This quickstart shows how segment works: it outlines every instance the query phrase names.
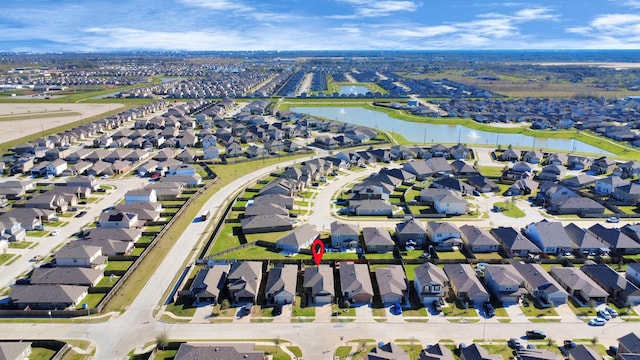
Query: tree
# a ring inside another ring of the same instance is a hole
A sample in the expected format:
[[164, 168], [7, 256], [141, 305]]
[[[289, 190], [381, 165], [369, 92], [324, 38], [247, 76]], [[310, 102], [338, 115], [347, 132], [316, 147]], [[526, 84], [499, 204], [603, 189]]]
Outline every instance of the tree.
[[592, 345], [592, 347], [595, 347], [597, 344], [599, 340], [597, 336], [594, 336], [594, 337], [590, 339], [590, 341]]
[[222, 310], [224, 310], [229, 308], [230, 306], [230, 301], [228, 299], [224, 299], [221, 301], [220, 308]]
[[155, 339], [156, 343], [156, 348], [161, 349], [159, 350], [164, 350], [168, 343], [168, 337], [166, 333], [167, 332], [162, 332], [158, 334]]
[[547, 338], [547, 348], [552, 348], [550, 347], [554, 346], [555, 342], [553, 339], [549, 338]]

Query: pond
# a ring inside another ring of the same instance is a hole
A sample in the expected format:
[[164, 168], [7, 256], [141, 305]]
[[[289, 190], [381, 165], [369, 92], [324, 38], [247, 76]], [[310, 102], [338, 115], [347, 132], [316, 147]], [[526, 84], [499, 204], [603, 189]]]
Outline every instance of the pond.
[[355, 107], [294, 107], [292, 111], [382, 130], [399, 134], [409, 141], [415, 143], [456, 143], [494, 145], [500, 144], [504, 146], [511, 145], [515, 147], [548, 150], [552, 149], [569, 152], [573, 151], [587, 153], [609, 155], [611, 154], [597, 147], [578, 141], [570, 139], [544, 138], [537, 138], [525, 135], [488, 132], [471, 129], [461, 125], [445, 125], [409, 122], [389, 117], [386, 113]]
[[355, 85], [351, 86], [341, 86], [339, 92], [342, 96], [342, 94], [347, 95], [363, 95], [370, 91], [367, 87], [363, 86], [358, 86]]

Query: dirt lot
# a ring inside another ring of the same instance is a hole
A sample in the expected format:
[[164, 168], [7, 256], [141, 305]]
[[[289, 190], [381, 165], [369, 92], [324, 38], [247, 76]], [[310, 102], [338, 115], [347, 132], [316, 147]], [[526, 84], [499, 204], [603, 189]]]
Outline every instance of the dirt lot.
[[4, 131], [0, 132], [0, 144], [45, 130], [98, 115], [113, 110], [123, 107], [123, 104], [18, 104], [2, 103], [0, 106], [0, 123]]

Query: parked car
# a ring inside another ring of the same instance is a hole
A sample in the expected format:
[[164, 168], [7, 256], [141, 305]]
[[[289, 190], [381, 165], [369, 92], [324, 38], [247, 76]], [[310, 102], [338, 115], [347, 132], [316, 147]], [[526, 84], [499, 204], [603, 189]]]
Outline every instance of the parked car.
[[526, 348], [529, 349], [536, 349], [535, 345], [533, 344], [527, 344]]
[[491, 303], [489, 302], [484, 302], [483, 305], [487, 317], [493, 317], [495, 314], [495, 310]]
[[56, 236], [60, 234], [62, 232], [58, 229], [54, 230], [50, 233], [50, 236]]
[[402, 313], [402, 308], [400, 303], [395, 303], [395, 304], [391, 306], [390, 311], [393, 315], [401, 315]]
[[606, 221], [609, 223], [617, 223], [619, 222], [619, 218], [615, 217], [608, 217]]
[[606, 320], [605, 320], [602, 318], [593, 318], [595, 319], [591, 319], [588, 323], [588, 325], [593, 326], [603, 326], [606, 324]]
[[615, 357], [617, 355], [618, 351], [618, 347], [612, 345], [611, 347], [610, 345], [607, 351], [608, 355]]
[[282, 312], [283, 306], [278, 304], [274, 306], [272, 310], [272, 315], [274, 316], [278, 316], [282, 314]]
[[564, 340], [563, 345], [564, 348], [569, 349], [575, 348], [577, 344], [571, 340]]
[[517, 338], [510, 338], [507, 343], [508, 346], [513, 349], [518, 350], [524, 349], [524, 347]]
[[603, 318], [605, 320], [611, 320], [611, 315], [605, 310], [602, 309], [597, 311], [597, 315], [599, 318]]
[[15, 282], [16, 285], [30, 285], [31, 283], [31, 279], [29, 278], [19, 278], [21, 279], [17, 279]]
[[614, 309], [608, 306], [606, 306], [605, 309], [611, 316], [612, 317], [614, 318], [618, 316], [618, 312]]
[[85, 216], [87, 213], [87, 211], [83, 211], [85, 210], [81, 211], [75, 216], [75, 217], [79, 218]]
[[432, 304], [434, 308], [435, 313], [438, 314], [442, 311], [442, 308], [439, 300], [434, 300], [432, 303]]
[[526, 331], [526, 337], [529, 339], [545, 339], [546, 337], [546, 333], [540, 330], [528, 330], [530, 331]]

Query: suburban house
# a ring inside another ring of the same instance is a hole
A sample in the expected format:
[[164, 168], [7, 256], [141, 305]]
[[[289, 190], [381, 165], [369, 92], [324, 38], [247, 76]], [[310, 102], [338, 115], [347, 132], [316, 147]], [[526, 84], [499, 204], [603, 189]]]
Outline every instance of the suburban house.
[[598, 352], [598, 351], [593, 348], [587, 346], [583, 344], [579, 344], [574, 347], [568, 350], [568, 360], [602, 360], [602, 356]]
[[444, 346], [439, 343], [431, 344], [426, 347], [420, 354], [418, 360], [456, 360], [452, 352], [448, 347]]
[[64, 285], [14, 285], [11, 289], [9, 297], [11, 302], [17, 309], [24, 310], [58, 310], [73, 309], [78, 306], [88, 293], [88, 286]]
[[601, 179], [596, 180], [594, 189], [598, 194], [602, 194], [607, 195], [612, 194], [616, 188], [630, 184], [630, 181], [625, 180], [618, 176], [608, 176], [608, 177]]
[[424, 247], [426, 244], [426, 230], [423, 224], [418, 220], [412, 217], [413, 218], [405, 219], [403, 222], [396, 224], [396, 229], [395, 233], [398, 244], [402, 246], [411, 246]]
[[634, 263], [628, 263], [627, 265], [627, 269], [625, 273], [625, 278], [630, 281], [634, 283], [636, 286], [640, 286], [640, 263], [632, 262]]
[[141, 189], [137, 190], [132, 190], [128, 191], [125, 195], [125, 203], [130, 204], [140, 202], [157, 202], [158, 200], [156, 195], [156, 191], [153, 189]]
[[227, 277], [227, 287], [230, 298], [234, 304], [255, 303], [259, 291], [262, 278], [262, 262], [258, 261], [239, 261], [232, 264], [231, 268]]
[[386, 200], [376, 199], [372, 200], [367, 199], [363, 200], [349, 200], [349, 208], [350, 212], [358, 216], [391, 216], [396, 208]]
[[524, 279], [514, 266], [510, 264], [498, 264], [494, 265], [490, 264], [484, 268], [484, 281], [487, 287], [495, 297], [497, 299], [505, 306], [516, 304], [522, 295], [526, 293], [524, 286]]
[[266, 303], [269, 305], [278, 305], [293, 304], [295, 300], [296, 292], [298, 269], [296, 265], [288, 264], [277, 264], [276, 266], [269, 270], [265, 290]]
[[241, 219], [241, 225], [242, 229], [245, 234], [259, 233], [276, 232], [292, 230], [293, 228], [292, 224], [288, 217], [273, 214], [271, 215], [259, 215]]
[[264, 351], [260, 351], [254, 350], [255, 344], [251, 343], [181, 343], [174, 357], [174, 360], [212, 359], [245, 360], [264, 360], [265, 356]]
[[433, 203], [434, 208], [438, 214], [456, 215], [465, 214], [467, 210], [467, 203], [456, 191], [449, 189], [443, 189], [430, 188], [426, 189], [423, 189], [420, 194], [420, 201]]
[[573, 248], [583, 254], [591, 255], [591, 254], [595, 255], [601, 253], [608, 253], [610, 250], [610, 245], [601, 240], [592, 232], [586, 229], [580, 227], [574, 223], [571, 223], [565, 226], [565, 230], [569, 238], [573, 244]]
[[496, 354], [490, 354], [487, 349], [477, 344], [473, 343], [473, 344], [460, 348], [460, 360], [501, 360], [503, 359], [502, 355]]
[[531, 241], [546, 254], [564, 254], [573, 250], [573, 243], [566, 232], [561, 222], [552, 222], [545, 219], [536, 223], [532, 223], [526, 226], [523, 230], [524, 232]]
[[135, 228], [103, 228], [99, 227], [96, 228], [85, 230], [84, 237], [90, 240], [102, 240], [107, 239], [125, 241], [130, 242], [134, 242], [138, 241], [142, 237], [142, 233], [141, 229]]
[[302, 249], [310, 247], [314, 240], [319, 237], [319, 233], [313, 225], [306, 223], [296, 228], [276, 241], [276, 248], [281, 249], [288, 252], [295, 253]]
[[583, 272], [575, 268], [563, 267], [551, 267], [550, 271], [552, 275], [565, 290], [580, 304], [587, 307], [590, 303], [603, 302], [607, 302], [608, 295], [609, 294]]
[[449, 279], [449, 284], [457, 299], [464, 304], [476, 304], [478, 305], [489, 301], [490, 297], [488, 292], [480, 281], [471, 265], [467, 264], [444, 264], [444, 271]]
[[589, 228], [591, 232], [608, 245], [610, 249], [615, 251], [620, 254], [640, 254], [640, 244], [619, 229], [609, 228], [605, 227], [601, 224], [595, 224]]
[[522, 277], [524, 281], [524, 287], [534, 299], [538, 299], [541, 303], [548, 304], [558, 305], [566, 303], [568, 300], [568, 294], [556, 280], [539, 264], [519, 262], [514, 261], [512, 264]]
[[130, 228], [139, 227], [143, 226], [144, 222], [139, 220], [137, 214], [135, 213], [116, 210], [109, 210], [101, 213], [98, 219], [98, 223], [100, 227], [107, 228]]
[[464, 224], [460, 228], [461, 238], [468, 248], [474, 253], [486, 253], [499, 251], [500, 245], [498, 241], [486, 230], [473, 225]]
[[341, 291], [340, 298], [348, 301], [352, 304], [358, 305], [371, 303], [374, 294], [368, 266], [367, 264], [363, 264], [350, 262], [340, 262], [339, 266], [340, 286]]
[[304, 275], [303, 286], [307, 305], [314, 305], [319, 306], [332, 303], [335, 297], [334, 278], [333, 268], [326, 264], [321, 264], [314, 267], [306, 267], [304, 270]]
[[67, 285], [73, 285], [94, 287], [104, 278], [104, 274], [103, 270], [83, 267], [59, 267], [49, 268], [37, 267], [39, 268], [34, 268], [30, 278], [32, 285], [52, 285], [56, 284]]
[[206, 267], [199, 271], [189, 289], [190, 296], [194, 299], [194, 304], [211, 303], [215, 304], [219, 302], [221, 293], [225, 288], [227, 280], [227, 275], [229, 271], [229, 265], [225, 264], [216, 264], [210, 267]]
[[615, 199], [623, 202], [627, 204], [634, 205], [640, 202], [640, 184], [634, 182], [626, 185], [620, 186], [615, 188], [612, 195]]
[[524, 257], [529, 256], [529, 254], [537, 254], [541, 251], [539, 248], [523, 235], [512, 227], [500, 227], [491, 229], [491, 233], [501, 245], [507, 256], [511, 257], [515, 256]]
[[358, 243], [360, 231], [356, 225], [348, 224], [335, 221], [330, 224], [331, 238], [331, 244], [332, 248], [339, 249], [354, 249], [358, 247]]
[[76, 267], [99, 268], [106, 266], [107, 257], [102, 255], [102, 251], [101, 247], [83, 245], [82, 241], [72, 241], [61, 248], [55, 253], [54, 257], [56, 261], [56, 265], [59, 267]]
[[6, 342], [0, 343], [0, 352], [6, 360], [25, 360], [29, 359], [32, 352], [32, 343], [20, 341], [21, 342]]
[[362, 230], [365, 249], [367, 253], [382, 253], [391, 252], [394, 250], [395, 244], [391, 237], [390, 233], [386, 229], [377, 227], [364, 227]]
[[527, 195], [531, 194], [536, 192], [539, 186], [538, 182], [532, 179], [528, 178], [523, 178], [525, 179], [520, 179], [515, 181], [508, 189], [505, 194], [508, 196]]
[[389, 306], [397, 303], [402, 304], [409, 304], [409, 288], [408, 281], [403, 268], [402, 265], [385, 265], [387, 266], [375, 268], [376, 281], [378, 286], [378, 292], [384, 305]]
[[438, 266], [428, 262], [426, 262], [414, 268], [414, 279], [413, 283], [416, 291], [421, 301], [425, 306], [430, 305], [434, 300], [439, 302], [447, 295], [449, 280], [443, 269]]
[[640, 303], [640, 289], [629, 280], [606, 264], [590, 264], [582, 267], [581, 270], [594, 281], [603, 289], [609, 293], [609, 300], [614, 302], [620, 307], [636, 305]]
[[431, 242], [439, 247], [444, 248], [450, 248], [454, 246], [462, 244], [461, 238], [461, 234], [459, 230], [456, 226], [449, 222], [437, 222], [428, 222], [426, 228], [427, 235]]
[[366, 359], [369, 360], [396, 359], [394, 360], [410, 360], [409, 355], [399, 346], [391, 342], [384, 344], [378, 344], [378, 346], [372, 349], [370, 353], [368, 353]]
[[605, 156], [595, 159], [594, 159], [589, 169], [597, 174], [605, 174], [613, 172], [617, 165], [616, 161], [610, 158]]
[[[618, 350], [616, 356], [616, 360], [624, 360], [628, 359], [623, 355], [629, 355], [640, 354], [640, 338], [637, 334], [632, 332], [618, 339]], [[634, 356], [630, 356], [630, 360], [634, 360]]]

